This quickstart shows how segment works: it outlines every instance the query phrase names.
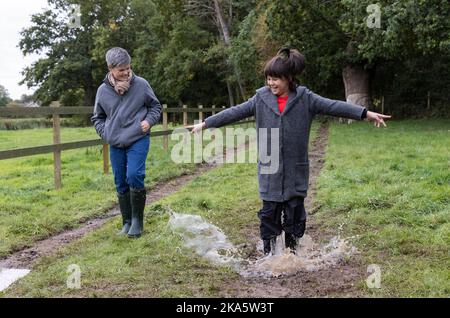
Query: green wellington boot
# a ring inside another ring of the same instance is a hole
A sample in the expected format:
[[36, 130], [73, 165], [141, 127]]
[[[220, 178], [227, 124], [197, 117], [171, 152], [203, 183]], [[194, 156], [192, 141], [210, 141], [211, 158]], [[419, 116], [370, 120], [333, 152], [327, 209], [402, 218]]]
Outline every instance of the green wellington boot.
[[128, 190], [126, 193], [122, 194], [118, 194], [118, 198], [120, 210], [122, 215], [123, 226], [121, 231], [116, 234], [120, 235], [127, 235], [128, 232], [131, 226], [132, 209], [131, 206], [130, 197], [130, 193]]
[[128, 237], [132, 238], [136, 238], [140, 237], [143, 230], [143, 217], [146, 199], [146, 189], [130, 189], [130, 198], [132, 210], [131, 227], [128, 232]]

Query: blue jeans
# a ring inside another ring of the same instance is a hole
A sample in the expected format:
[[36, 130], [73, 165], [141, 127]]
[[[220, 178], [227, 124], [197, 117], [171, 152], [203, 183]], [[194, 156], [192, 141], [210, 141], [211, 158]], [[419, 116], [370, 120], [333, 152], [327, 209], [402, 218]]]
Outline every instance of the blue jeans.
[[131, 145], [125, 148], [119, 148], [110, 146], [110, 158], [117, 192], [120, 194], [126, 193], [130, 188], [137, 189], [144, 189], [145, 167], [146, 159], [149, 151], [150, 141], [150, 136], [146, 135]]

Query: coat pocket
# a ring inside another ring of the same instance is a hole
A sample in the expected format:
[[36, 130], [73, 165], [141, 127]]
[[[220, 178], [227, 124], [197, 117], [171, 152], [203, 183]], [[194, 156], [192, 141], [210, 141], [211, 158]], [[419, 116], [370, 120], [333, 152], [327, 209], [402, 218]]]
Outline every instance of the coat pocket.
[[111, 120], [109, 120], [108, 117], [105, 121], [105, 123], [103, 133], [103, 138], [104, 140], [109, 142], [110, 138], [110, 132]]
[[145, 134], [142, 129], [141, 126], [141, 121], [136, 118], [134, 118], [130, 120], [123, 125], [122, 126], [123, 129], [127, 131], [128, 138], [129, 137], [131, 137], [143, 135]]
[[308, 189], [309, 173], [309, 162], [304, 162], [302, 163], [297, 163], [295, 167], [295, 187], [296, 191], [300, 191], [303, 192], [307, 190]]

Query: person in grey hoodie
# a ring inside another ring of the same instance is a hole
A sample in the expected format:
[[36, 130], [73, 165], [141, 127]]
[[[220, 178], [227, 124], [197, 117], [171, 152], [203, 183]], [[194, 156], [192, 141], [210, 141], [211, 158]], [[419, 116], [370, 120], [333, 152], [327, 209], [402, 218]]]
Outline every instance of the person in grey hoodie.
[[[386, 126], [384, 120], [391, 117], [369, 111], [363, 107], [340, 101], [324, 98], [297, 84], [296, 77], [302, 73], [305, 67], [305, 58], [298, 50], [286, 48], [281, 50], [265, 65], [264, 74], [267, 81], [267, 86], [257, 90], [255, 95], [245, 103], [232, 107], [206, 119], [203, 123], [191, 126], [192, 134], [206, 128], [220, 127], [243, 119], [248, 117], [255, 116], [258, 139], [258, 150], [259, 154], [258, 167], [259, 195], [263, 202], [263, 207], [258, 213], [260, 220], [260, 233], [265, 254], [273, 253], [277, 237], [285, 230], [285, 246], [295, 253], [298, 245], [298, 240], [304, 235], [307, 215], [304, 206], [304, 199], [307, 195], [309, 172], [308, 147], [311, 124], [314, 117], [318, 114], [324, 114], [358, 120], [364, 119], [375, 122], [377, 128], [382, 124]], [[274, 162], [262, 160], [267, 157], [279, 159]], [[262, 133], [266, 134], [266, 138], [260, 138]], [[266, 146], [276, 144], [270, 149]], [[277, 156], [272, 155], [277, 152]]]
[[123, 227], [119, 234], [131, 237], [140, 237], [143, 229], [143, 216], [146, 198], [146, 192], [144, 184], [145, 174], [145, 166], [150, 144], [150, 130], [159, 120], [161, 113], [161, 106], [150, 85], [145, 79], [135, 75], [131, 69], [131, 58], [126, 50], [122, 48], [116, 47], [111, 49], [105, 54], [109, 72], [98, 89], [95, 101], [94, 114], [91, 119], [99, 136], [110, 145], [110, 157], [122, 218]]

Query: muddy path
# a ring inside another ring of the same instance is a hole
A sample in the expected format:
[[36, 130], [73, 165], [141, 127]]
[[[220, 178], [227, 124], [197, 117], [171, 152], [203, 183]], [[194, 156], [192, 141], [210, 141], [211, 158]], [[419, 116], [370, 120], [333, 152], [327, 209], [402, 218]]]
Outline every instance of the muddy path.
[[[358, 284], [367, 275], [356, 254], [355, 256], [332, 266], [315, 271], [300, 271], [293, 275], [267, 278], [259, 277], [246, 278], [241, 276], [236, 280], [226, 282], [221, 288], [221, 297], [277, 298], [318, 297], [356, 297], [362, 295]], [[314, 213], [317, 208], [313, 203], [317, 192], [316, 185], [317, 178], [323, 166], [328, 138], [328, 124], [324, 123], [320, 126], [317, 137], [313, 143], [309, 153], [310, 163], [310, 175], [308, 196], [304, 203], [309, 215], [305, 236], [309, 235], [315, 242], [327, 241], [338, 233], [325, 229], [314, 219]], [[256, 252], [250, 253], [249, 258], [254, 261], [262, 257], [262, 253], [257, 251], [257, 246], [261, 244], [259, 236], [259, 228], [254, 228], [249, 231], [247, 239], [250, 244], [249, 249]]]
[[[120, 215], [118, 204], [101, 216], [80, 222], [77, 228], [71, 229], [45, 239], [37, 241], [31, 246], [14, 252], [6, 257], [0, 259], [0, 268], [16, 268], [31, 269], [34, 263], [42, 257], [56, 254], [62, 248], [68, 244], [86, 235], [86, 234], [99, 228], [111, 219]], [[174, 193], [181, 189], [184, 185], [196, 177], [222, 164], [221, 162], [226, 162], [227, 156], [234, 156], [234, 154], [249, 148], [249, 141], [243, 145], [238, 146], [233, 149], [224, 150], [223, 154], [217, 156], [211, 159], [206, 163], [199, 164], [195, 171], [192, 173], [179, 176], [172, 179], [160, 182], [148, 189], [147, 194], [146, 205], [150, 204]]]

